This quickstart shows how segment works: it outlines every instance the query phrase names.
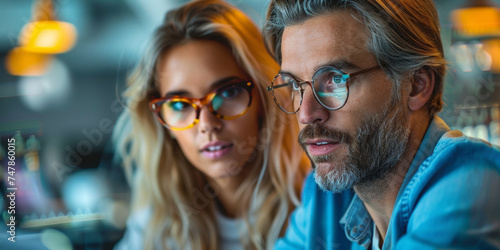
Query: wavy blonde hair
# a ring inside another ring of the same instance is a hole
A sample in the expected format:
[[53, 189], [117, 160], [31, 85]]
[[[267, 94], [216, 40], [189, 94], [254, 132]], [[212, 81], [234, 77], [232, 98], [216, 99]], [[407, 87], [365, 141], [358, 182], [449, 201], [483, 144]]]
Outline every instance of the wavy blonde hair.
[[[186, 158], [176, 141], [170, 137], [167, 129], [163, 127], [156, 121], [148, 107], [149, 97], [157, 91], [156, 68], [160, 57], [170, 48], [193, 40], [211, 40], [220, 42], [230, 48], [234, 57], [239, 64], [255, 82], [263, 109], [262, 120], [254, 156], [257, 165], [250, 170], [246, 179], [236, 191], [242, 200], [240, 209], [248, 232], [241, 236], [241, 242], [246, 249], [271, 249], [277, 238], [283, 233], [288, 216], [298, 202], [299, 188], [306, 170], [298, 164], [304, 159], [296, 141], [297, 131], [297, 123], [275, 106], [271, 97], [266, 91], [266, 87], [279, 70], [279, 66], [266, 51], [259, 29], [243, 12], [223, 1], [194, 1], [168, 12], [163, 23], [156, 31], [143, 59], [129, 77], [125, 94], [128, 112], [121, 117], [118, 123], [131, 123], [130, 132], [121, 135], [117, 147], [122, 156], [126, 172], [132, 185], [133, 195], [132, 204], [135, 211], [148, 207], [152, 212], [144, 240], [146, 249], [161, 247], [166, 249], [169, 241], [181, 249], [218, 249], [217, 224], [215, 220], [216, 190], [207, 180]], [[199, 203], [200, 199], [205, 200], [204, 204]]]

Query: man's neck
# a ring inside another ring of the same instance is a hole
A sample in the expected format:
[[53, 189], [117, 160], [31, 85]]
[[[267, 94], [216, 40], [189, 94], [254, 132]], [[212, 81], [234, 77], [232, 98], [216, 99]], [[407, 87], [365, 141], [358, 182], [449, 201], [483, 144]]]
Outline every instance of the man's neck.
[[399, 190], [410, 165], [409, 164], [404, 166], [399, 166], [392, 172], [388, 174], [385, 178], [374, 181], [367, 184], [363, 184], [355, 186], [354, 189], [359, 198], [363, 201], [366, 208], [371, 217], [374, 221], [380, 234], [382, 241], [385, 237], [393, 209]]
[[[382, 243], [386, 235], [388, 227], [396, 200], [398, 193], [413, 160], [416, 154], [428, 127], [429, 123], [425, 124], [420, 121], [412, 124], [410, 127], [411, 132], [407, 147], [405, 152], [401, 159], [395, 168], [384, 177], [384, 178], [355, 186], [354, 190], [358, 196], [364, 203], [367, 210], [374, 222], [380, 234], [381, 239], [380, 240]], [[430, 119], [424, 119], [428, 121]]]

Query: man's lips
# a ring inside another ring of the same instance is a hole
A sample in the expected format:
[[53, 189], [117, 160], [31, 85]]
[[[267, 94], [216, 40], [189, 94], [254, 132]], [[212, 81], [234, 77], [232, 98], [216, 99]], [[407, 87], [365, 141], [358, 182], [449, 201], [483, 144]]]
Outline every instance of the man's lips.
[[337, 149], [340, 145], [339, 141], [335, 141], [324, 139], [309, 139], [311, 140], [306, 140], [304, 144], [306, 145], [307, 151], [310, 156], [314, 156], [323, 155], [331, 153]]

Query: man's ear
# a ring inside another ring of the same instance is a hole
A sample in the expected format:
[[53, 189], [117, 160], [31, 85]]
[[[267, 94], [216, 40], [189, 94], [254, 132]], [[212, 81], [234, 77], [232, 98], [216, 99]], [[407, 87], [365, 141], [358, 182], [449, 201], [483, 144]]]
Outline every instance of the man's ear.
[[409, 96], [408, 103], [408, 108], [412, 111], [416, 111], [423, 107], [427, 102], [432, 94], [434, 89], [435, 79], [435, 73], [427, 68], [423, 67], [417, 71], [412, 80], [412, 87], [411, 92]]

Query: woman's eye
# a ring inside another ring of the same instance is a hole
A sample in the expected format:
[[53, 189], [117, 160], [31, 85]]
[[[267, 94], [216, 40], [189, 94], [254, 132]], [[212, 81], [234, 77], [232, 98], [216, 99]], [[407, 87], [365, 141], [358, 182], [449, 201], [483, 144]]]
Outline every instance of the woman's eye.
[[240, 87], [234, 87], [226, 89], [220, 95], [224, 98], [232, 98], [237, 96], [241, 93], [243, 89]]
[[184, 102], [177, 101], [173, 101], [168, 104], [168, 105], [172, 110], [177, 111], [181, 111], [189, 106], [189, 104]]

